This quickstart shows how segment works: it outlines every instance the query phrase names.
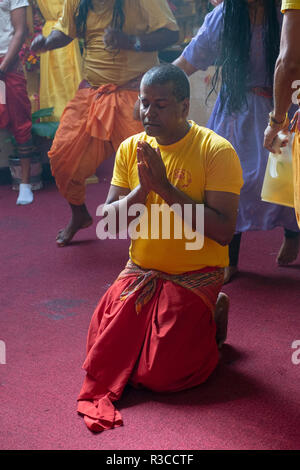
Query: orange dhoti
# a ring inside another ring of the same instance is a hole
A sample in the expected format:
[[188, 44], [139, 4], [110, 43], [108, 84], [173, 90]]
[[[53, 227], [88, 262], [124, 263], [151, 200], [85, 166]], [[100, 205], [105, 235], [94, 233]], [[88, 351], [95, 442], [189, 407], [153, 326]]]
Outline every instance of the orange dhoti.
[[130, 262], [101, 300], [95, 311], [90, 324], [87, 345], [87, 357], [83, 366], [87, 373], [78, 400], [78, 412], [83, 415], [86, 425], [93, 431], [101, 431], [122, 425], [122, 417], [112, 403], [120, 398], [126, 384], [129, 383], [136, 387], [143, 387], [159, 392], [174, 392], [196, 386], [204, 382], [216, 367], [219, 355], [215, 337], [216, 327], [213, 317], [214, 308], [223, 280], [223, 269], [209, 268], [180, 275], [170, 275], [157, 271], [143, 270]]
[[293, 145], [293, 161], [294, 195], [294, 204], [296, 216], [299, 227], [300, 227], [300, 138], [299, 121], [298, 117], [298, 125], [295, 130], [295, 135]]
[[143, 131], [142, 123], [133, 119], [133, 110], [138, 97], [138, 91], [119, 89], [114, 85], [108, 84], [96, 89], [90, 88], [79, 88], [74, 99], [69, 102], [64, 111], [51, 149], [48, 153], [52, 172], [59, 190], [69, 203], [80, 206], [85, 200], [85, 179], [94, 174], [98, 166], [115, 152], [122, 141], [131, 136]]

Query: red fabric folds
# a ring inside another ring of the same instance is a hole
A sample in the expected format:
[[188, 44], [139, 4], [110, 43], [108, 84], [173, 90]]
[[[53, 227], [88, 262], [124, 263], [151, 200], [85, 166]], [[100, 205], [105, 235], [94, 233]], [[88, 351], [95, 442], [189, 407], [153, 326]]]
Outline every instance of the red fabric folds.
[[[139, 291], [135, 292], [122, 301], [122, 294], [138, 277], [133, 275], [126, 278], [117, 279], [100, 301], [92, 317], [87, 340], [87, 356], [83, 366], [87, 373], [78, 398], [78, 412], [84, 416], [85, 422], [90, 430], [98, 432], [122, 425], [122, 417], [113, 405], [114, 401], [119, 400], [126, 384], [130, 383], [136, 387], [144, 387], [159, 392], [175, 392], [198, 385], [205, 381], [215, 368], [218, 362], [218, 351], [215, 338], [216, 329], [211, 310], [198, 295], [192, 291], [165, 279], [158, 278], [156, 289], [150, 301], [144, 305], [138, 315], [135, 306]], [[218, 283], [215, 287], [215, 302], [221, 286]]]
[[[6, 104], [0, 104], [0, 129], [6, 129], [14, 136], [17, 143], [22, 144], [27, 143], [31, 138], [32, 119], [31, 116], [31, 104], [27, 94], [27, 90], [26, 81], [21, 66], [17, 65], [13, 71], [6, 73], [4, 81], [6, 88]], [[0, 63], [4, 60], [0, 58]]]

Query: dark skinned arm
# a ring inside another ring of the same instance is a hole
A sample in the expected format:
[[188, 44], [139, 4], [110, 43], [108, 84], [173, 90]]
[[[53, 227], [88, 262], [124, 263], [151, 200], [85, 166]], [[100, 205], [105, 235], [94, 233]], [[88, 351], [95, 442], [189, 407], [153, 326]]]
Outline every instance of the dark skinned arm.
[[179, 38], [179, 31], [173, 31], [166, 28], [162, 28], [150, 33], [146, 34], [141, 34], [137, 36], [133, 35], [129, 35], [121, 31], [118, 31], [111, 28], [107, 28], [105, 32], [103, 40], [107, 47], [111, 47], [112, 49], [116, 49], [135, 50], [134, 45], [135, 47], [136, 40], [138, 40], [140, 44], [140, 51], [144, 52], [148, 52], [161, 50], [177, 42]]
[[53, 30], [50, 35], [46, 37], [42, 35], [38, 35], [33, 41], [31, 45], [31, 51], [38, 53], [42, 53], [51, 50], [61, 48], [67, 46], [74, 39], [57, 30]]
[[196, 72], [198, 70], [191, 64], [181, 55], [181, 56], [176, 59], [173, 63], [173, 64], [181, 69], [185, 72], [187, 76], [189, 76]]
[[[145, 192], [154, 191], [170, 206], [174, 204], [179, 204], [184, 215], [184, 205], [188, 204], [192, 206], [192, 216], [191, 227], [194, 232], [197, 228], [196, 207], [199, 202], [195, 201], [170, 183], [167, 177], [165, 167], [161, 157], [159, 149], [155, 150], [146, 142], [139, 142], [137, 155], [139, 170], [140, 183]], [[235, 231], [236, 222], [239, 200], [239, 196], [233, 193], [218, 191], [206, 191], [204, 205], [204, 235], [209, 238], [224, 246], [230, 243]]]
[[[127, 229], [131, 221], [135, 220], [137, 216], [136, 215], [132, 216], [128, 216], [128, 208], [134, 204], [145, 204], [147, 196], [146, 191], [139, 185], [131, 191], [127, 188], [123, 188], [115, 185], [111, 185], [109, 190], [103, 211], [103, 215], [112, 208], [116, 209], [115, 210], [116, 216], [116, 233], [118, 233], [122, 230]], [[119, 211], [125, 211], [127, 218], [127, 227], [119, 227]]]
[[[300, 79], [300, 50], [299, 46], [300, 16], [300, 10], [287, 10], [284, 15], [282, 31], [281, 36], [280, 53], [275, 66], [274, 85], [274, 117], [279, 123], [284, 121], [286, 115], [292, 103], [292, 96], [296, 89], [292, 87], [293, 82]], [[284, 127], [280, 124], [276, 125], [268, 126], [265, 131], [264, 146], [270, 151], [274, 152], [274, 145], [278, 132]]]

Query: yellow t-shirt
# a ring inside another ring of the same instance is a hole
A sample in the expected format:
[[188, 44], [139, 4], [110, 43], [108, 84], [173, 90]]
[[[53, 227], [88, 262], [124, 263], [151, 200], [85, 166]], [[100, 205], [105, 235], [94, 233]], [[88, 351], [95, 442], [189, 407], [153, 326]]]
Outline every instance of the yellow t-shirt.
[[[154, 149], [159, 146], [170, 183], [199, 203], [204, 202], [204, 191], [221, 191], [239, 194], [243, 183], [241, 166], [238, 157], [231, 144], [226, 140], [207, 128], [201, 127], [191, 121], [191, 128], [184, 138], [170, 146], [159, 145], [154, 137], [149, 137], [145, 132], [131, 137], [122, 143], [117, 152], [113, 176], [111, 184], [133, 190], [139, 183], [136, 158], [137, 142], [145, 139]], [[186, 244], [192, 241], [184, 236], [180, 239], [175, 239], [174, 232], [173, 217], [171, 217], [170, 239], [162, 239], [162, 224], [160, 223], [159, 239], [145, 239], [139, 238], [131, 241], [130, 256], [133, 262], [142, 267], [155, 269], [173, 274], [196, 270], [208, 266], [218, 266], [223, 267], [228, 265], [228, 248], [221, 245], [209, 238], [204, 237], [204, 244], [202, 249], [186, 249]], [[144, 217], [148, 217], [148, 236], [151, 232], [151, 204], [159, 204], [166, 204], [156, 193], [150, 192], [146, 201], [147, 212], [142, 215], [141, 226]], [[175, 215], [177, 227], [179, 222], [182, 227], [182, 219]]]
[[[105, 0], [101, 2], [93, 2], [95, 9], [89, 11], [87, 19], [86, 46], [83, 59], [83, 76], [92, 86], [99, 86], [110, 83], [121, 85], [145, 72], [158, 63], [158, 52], [138, 52], [129, 50], [111, 51], [107, 50], [103, 41], [104, 30], [111, 25], [113, 9], [113, 0]], [[125, 15], [124, 32], [131, 35], [136, 35], [153, 32], [161, 28], [167, 28], [171, 30], [178, 30], [178, 26], [166, 0], [125, 0], [123, 10]], [[77, 37], [75, 21], [75, 14], [80, 0], [65, 0], [63, 12], [54, 29], [62, 32], [72, 38]]]
[[283, 0], [282, 3], [281, 9], [283, 13], [287, 10], [290, 9], [300, 9], [300, 0]]

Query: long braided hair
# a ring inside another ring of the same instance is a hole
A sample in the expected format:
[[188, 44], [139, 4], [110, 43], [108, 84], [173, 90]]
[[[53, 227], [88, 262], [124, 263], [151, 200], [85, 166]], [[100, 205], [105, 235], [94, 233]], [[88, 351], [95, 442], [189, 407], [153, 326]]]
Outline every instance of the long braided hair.
[[[79, 37], [85, 38], [86, 33], [86, 29], [87, 19], [89, 11], [94, 9], [92, 0], [80, 0], [79, 4], [76, 11], [75, 18], [76, 27], [77, 33]], [[124, 0], [114, 0], [113, 15], [111, 25], [112, 28], [121, 31], [123, 28], [125, 20], [125, 16], [123, 8]]]
[[[221, 42], [219, 55], [217, 61], [217, 69], [212, 82], [213, 89], [214, 91], [221, 73], [221, 87], [220, 92], [221, 108], [224, 108], [225, 102], [227, 102], [227, 110], [230, 115], [241, 110], [247, 103], [246, 93], [247, 91], [247, 81], [249, 70], [249, 66], [251, 35], [251, 25], [248, 7], [247, 0], [224, 0], [223, 21], [223, 31], [220, 40]], [[263, 39], [265, 54], [267, 74], [270, 83], [273, 83], [273, 78], [275, 63], [279, 53], [280, 39], [280, 30], [277, 12], [277, 0], [263, 0], [264, 12], [264, 34]]]

